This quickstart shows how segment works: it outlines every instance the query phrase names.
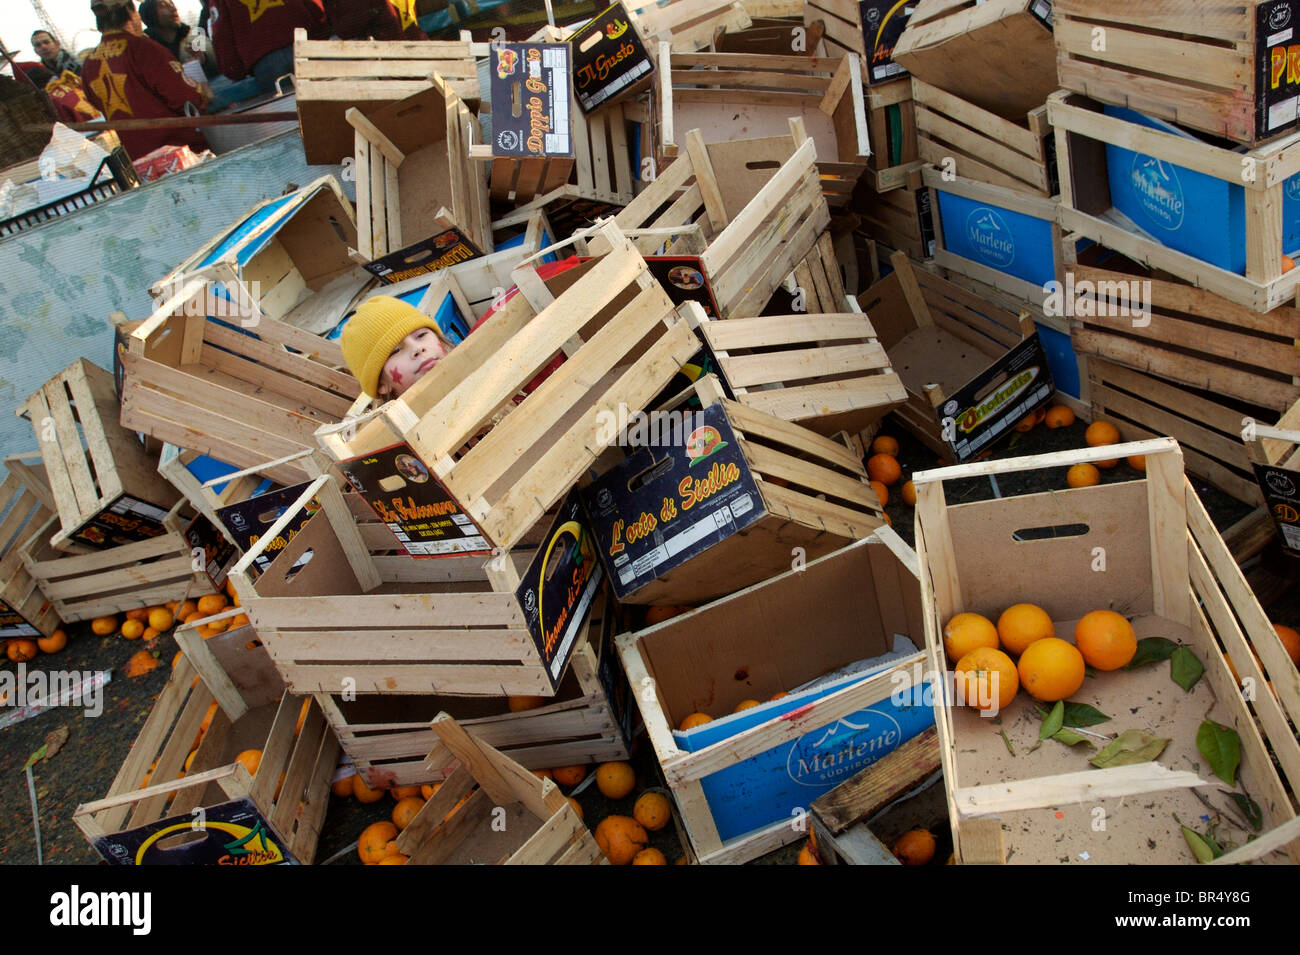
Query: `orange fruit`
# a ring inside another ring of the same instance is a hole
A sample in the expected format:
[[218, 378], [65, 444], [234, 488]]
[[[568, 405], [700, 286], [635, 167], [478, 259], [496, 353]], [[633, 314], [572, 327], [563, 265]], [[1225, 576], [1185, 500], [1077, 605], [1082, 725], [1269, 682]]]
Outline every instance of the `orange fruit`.
[[1096, 465], [1088, 463], [1079, 463], [1070, 467], [1067, 472], [1067, 485], [1071, 488], [1078, 488], [1098, 485], [1100, 481], [1100, 473]]
[[182, 623], [188, 624], [205, 618], [205, 615], [196, 609], [183, 616], [179, 617]]
[[572, 797], [566, 797], [569, 803], [577, 814], [580, 820], [584, 818], [584, 813], [580, 802], [576, 799]]
[[889, 436], [882, 435], [876, 437], [873, 441], [870, 449], [873, 454], [884, 454], [896, 457], [899, 454], [900, 448], [898, 441], [894, 438]]
[[1030, 412], [1016, 423], [1014, 430], [1020, 433], [1026, 433], [1032, 430], [1038, 424], [1038, 417], [1034, 412]]
[[621, 815], [610, 815], [601, 820], [594, 833], [598, 846], [612, 865], [626, 865], [632, 862], [635, 857], [648, 843], [649, 837], [645, 829], [633, 818]]
[[1006, 609], [1001, 615], [997, 623], [997, 630], [1004, 650], [1011, 655], [1019, 655], [1033, 642], [1042, 638], [1055, 636], [1054, 626], [1050, 617], [1043, 609], [1033, 604], [1021, 603]]
[[1075, 645], [1080, 652], [1086, 664], [1100, 671], [1112, 671], [1124, 666], [1132, 660], [1137, 648], [1137, 639], [1132, 626], [1124, 616], [1111, 610], [1097, 610], [1086, 614], [1076, 625], [1074, 633]]
[[210, 726], [213, 719], [217, 712], [219, 704], [214, 701], [209, 707], [202, 722], [199, 730], [200, 734], [206, 733]]
[[995, 648], [978, 647], [961, 658], [954, 668], [956, 696], [968, 705], [983, 711], [998, 711], [1011, 704], [1019, 687], [1016, 665], [1006, 653]]
[[159, 631], [151, 627], [146, 627], [142, 635], [142, 640], [147, 642], [155, 639], [161, 635]]
[[246, 614], [240, 613], [229, 619], [228, 630], [234, 630], [242, 627], [251, 625], [250, 619]]
[[197, 607], [195, 601], [191, 600], [185, 600], [177, 606], [173, 613], [176, 620], [185, 621], [189, 616], [197, 611]]
[[360, 772], [352, 777], [353, 787], [353, 795], [358, 801], [364, 804], [368, 804], [376, 802], [383, 798], [384, 792], [382, 789], [371, 789], [363, 779]]
[[1126, 458], [1126, 463], [1133, 469], [1141, 472], [1145, 472], [1145, 455], [1139, 455], [1137, 456], [1130, 456]]
[[404, 797], [394, 806], [391, 818], [399, 831], [406, 828], [425, 804], [424, 799], [417, 795]]
[[572, 766], [560, 767], [552, 769], [553, 778], [556, 783], [565, 786], [572, 786], [582, 782], [586, 777], [588, 769], [586, 765], [574, 765]]
[[40, 650], [45, 653], [52, 653], [57, 652], [65, 648], [67, 643], [67, 635], [65, 631], [61, 629], [55, 629], [50, 636], [38, 638], [37, 643]]
[[[209, 635], [215, 635], [226, 631], [230, 626], [231, 618], [219, 618], [211, 621], [204, 626], [209, 631]], [[201, 620], [202, 611], [198, 611]]]
[[1290, 256], [1283, 254], [1281, 260], [1282, 273], [1285, 274], [1296, 268], [1296, 263]]
[[631, 864], [634, 865], [668, 865], [667, 860], [660, 850], [653, 848], [646, 848], [637, 853], [633, 858]]
[[1066, 699], [1081, 688], [1085, 675], [1085, 659], [1077, 647], [1057, 637], [1046, 637], [1031, 644], [1021, 656], [1017, 667], [1021, 684], [1032, 697], [1044, 702], [1053, 702]]
[[800, 850], [797, 856], [796, 865], [823, 865], [810, 839]]
[[901, 469], [896, 458], [888, 454], [875, 454], [867, 460], [867, 470], [869, 478], [888, 486], [897, 483], [901, 477]]
[[742, 701], [733, 709], [732, 713], [737, 713], [761, 705], [760, 701], [753, 699], [747, 699]]
[[551, 769], [541, 769], [532, 771], [539, 779], [547, 779], [554, 780], [554, 775]]
[[948, 622], [943, 631], [945, 651], [950, 661], [956, 662], [978, 647], [997, 649], [999, 645], [997, 627], [983, 615], [966, 612], [957, 614]]
[[666, 605], [662, 606], [649, 606], [646, 615], [646, 626], [650, 626], [690, 611], [692, 607], [680, 605]]
[[147, 617], [148, 626], [160, 632], [164, 632], [172, 627], [174, 622], [174, 617], [170, 610], [160, 607], [152, 609]]
[[148, 650], [142, 649], [131, 656], [123, 667], [124, 676], [135, 678], [150, 672], [158, 666], [158, 658]]
[[543, 706], [552, 701], [544, 697], [537, 696], [509, 696], [508, 701], [509, 711], [513, 713], [522, 712]]
[[886, 525], [892, 526], [892, 519], [889, 514], [885, 513], [881, 515]]
[[104, 636], [112, 634], [118, 630], [118, 621], [116, 616], [97, 617], [92, 621], [91, 626], [92, 632], [96, 635]]
[[408, 785], [404, 786], [396, 786], [387, 790], [396, 802], [406, 798], [420, 796], [420, 787], [417, 785]]
[[193, 749], [188, 755], [185, 761], [184, 766], [185, 772], [188, 772], [191, 768], [194, 759], [197, 754], [197, 749]]
[[1118, 462], [1118, 458], [1113, 459], [1108, 459], [1095, 462], [1095, 467], [1108, 470], [1117, 466]]
[[1055, 429], [1072, 426], [1076, 419], [1073, 410], [1065, 405], [1057, 404], [1047, 410], [1043, 420], [1047, 428]]
[[687, 731], [696, 727], [712, 721], [712, 717], [703, 713], [697, 712], [691, 714], [683, 720], [679, 727], [679, 731]]
[[250, 775], [255, 775], [258, 770], [262, 756], [262, 751], [259, 749], [249, 749], [240, 753], [235, 757], [235, 761], [243, 764], [248, 771]]
[[1300, 632], [1289, 626], [1278, 624], [1273, 624], [1276, 632], [1293, 663], [1300, 667]]
[[409, 857], [398, 852], [394, 852], [387, 855], [375, 864], [378, 865], [404, 865], [409, 861]]
[[137, 619], [129, 619], [124, 621], [121, 627], [122, 636], [127, 639], [138, 639], [142, 636], [146, 628], [145, 624]]
[[653, 832], [663, 829], [671, 821], [671, 805], [667, 797], [661, 793], [650, 791], [642, 794], [636, 801], [633, 808], [633, 818], [647, 830]]
[[768, 698], [770, 702], [776, 700], [789, 696], [786, 691], [779, 691]]
[[228, 605], [228, 598], [223, 594], [208, 594], [200, 597], [197, 601], [196, 608], [206, 616], [218, 613]]
[[385, 820], [372, 823], [364, 829], [358, 839], [358, 854], [362, 862], [367, 865], [380, 863], [389, 853], [388, 845], [398, 834], [398, 829], [393, 822]]
[[441, 786], [441, 782], [429, 784], [422, 784], [420, 787], [420, 794], [423, 799], [427, 800], [431, 799]]
[[1120, 436], [1117, 428], [1113, 423], [1103, 420], [1096, 420], [1089, 425], [1085, 433], [1085, 441], [1090, 446], [1095, 447], [1119, 443]]
[[333, 782], [331, 787], [334, 795], [345, 798], [353, 794], [353, 780], [356, 774], [354, 773]]
[[301, 706], [299, 715], [296, 722], [294, 733], [295, 735], [299, 734], [303, 726], [310, 707], [310, 699], [305, 699]]
[[147, 622], [149, 612], [148, 608], [133, 608], [125, 612], [125, 620]]
[[14, 662], [24, 662], [35, 658], [40, 650], [37, 641], [25, 638], [10, 639], [6, 649], [8, 659]]
[[882, 508], [887, 505], [889, 498], [888, 488], [884, 484], [877, 480], [870, 480], [870, 485], [875, 492]]
[[909, 506], [914, 508], [916, 504], [916, 493], [913, 481], [909, 480], [903, 484], [900, 494], [904, 502]]
[[892, 851], [895, 857], [905, 865], [924, 865], [930, 862], [934, 855], [936, 846], [935, 837], [926, 829], [913, 829], [903, 834], [895, 844]]
[[614, 761], [600, 764], [596, 772], [596, 784], [599, 790], [608, 798], [614, 800], [623, 799], [631, 793], [636, 785], [635, 771], [630, 764], [624, 761]]

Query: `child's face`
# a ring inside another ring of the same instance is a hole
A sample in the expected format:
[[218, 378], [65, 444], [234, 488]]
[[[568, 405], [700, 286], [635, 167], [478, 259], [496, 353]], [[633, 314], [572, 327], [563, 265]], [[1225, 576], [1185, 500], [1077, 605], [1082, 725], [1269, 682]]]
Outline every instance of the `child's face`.
[[446, 350], [438, 335], [430, 327], [422, 327], [407, 335], [391, 354], [385, 363], [379, 380], [379, 397], [389, 398], [400, 396], [416, 381], [434, 367], [439, 360], [446, 355]]

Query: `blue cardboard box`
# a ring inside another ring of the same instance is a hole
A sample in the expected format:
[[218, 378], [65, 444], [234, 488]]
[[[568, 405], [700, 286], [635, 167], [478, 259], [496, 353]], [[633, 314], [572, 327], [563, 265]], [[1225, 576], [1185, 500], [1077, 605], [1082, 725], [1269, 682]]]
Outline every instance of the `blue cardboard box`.
[[1042, 287], [1056, 277], [1052, 221], [948, 192], [936, 186], [944, 248], [951, 254], [971, 260], [977, 264]]

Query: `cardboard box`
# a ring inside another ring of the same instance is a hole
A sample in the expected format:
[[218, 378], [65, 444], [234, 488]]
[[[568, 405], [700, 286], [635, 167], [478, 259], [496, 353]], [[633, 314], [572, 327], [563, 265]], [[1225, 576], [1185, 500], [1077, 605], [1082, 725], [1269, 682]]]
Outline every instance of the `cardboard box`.
[[573, 34], [569, 41], [572, 49], [574, 89], [583, 112], [590, 112], [601, 104], [623, 101], [648, 88], [654, 68], [654, 62], [636, 30], [629, 28], [630, 18], [622, 3], [615, 3]]
[[23, 552], [34, 531], [49, 527], [54, 521], [53, 499], [44, 477], [44, 466], [36, 452], [6, 456], [4, 463], [8, 473], [0, 487], [0, 511], [7, 515], [0, 527], [0, 638], [50, 636], [60, 623], [52, 604], [40, 590], [23, 562]]
[[856, 53], [862, 60], [864, 82], [870, 87], [908, 75], [905, 68], [893, 60], [894, 48], [915, 8], [915, 4], [901, 4], [894, 0], [809, 0], [804, 6], [803, 17], [805, 24], [810, 26], [819, 21], [824, 25], [826, 46], [835, 53], [844, 52]]

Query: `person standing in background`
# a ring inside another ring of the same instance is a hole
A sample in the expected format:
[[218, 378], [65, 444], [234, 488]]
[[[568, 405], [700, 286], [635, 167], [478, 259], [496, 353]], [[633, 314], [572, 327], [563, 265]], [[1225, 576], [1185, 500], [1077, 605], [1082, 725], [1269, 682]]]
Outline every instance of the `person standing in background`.
[[183, 65], [196, 59], [202, 64], [206, 75], [212, 76], [218, 73], [216, 62], [207, 38], [195, 33], [190, 26], [182, 21], [173, 0], [142, 0], [139, 7], [139, 13], [145, 28], [145, 36], [163, 45]]
[[209, 28], [218, 65], [222, 73], [232, 80], [240, 80], [251, 74], [257, 81], [260, 92], [272, 92], [277, 78], [293, 72], [293, 35], [296, 28], [305, 28], [312, 39], [328, 39], [330, 28], [319, 0], [209, 0]]
[[79, 123], [101, 118], [101, 113], [89, 101], [85, 94], [78, 76], [68, 69], [56, 77], [42, 65], [27, 69], [27, 76], [34, 84], [43, 89], [52, 101], [59, 120], [65, 123]]
[[57, 77], [65, 70], [69, 70], [79, 75], [81, 71], [81, 65], [75, 57], [67, 51], [63, 50], [58, 40], [46, 30], [37, 30], [32, 34], [31, 39], [34, 52], [40, 57], [41, 63], [50, 73]]
[[[92, 0], [91, 5], [102, 39], [83, 64], [82, 83], [88, 99], [111, 121], [117, 119], [152, 119], [183, 115], [187, 102], [202, 110], [209, 98], [199, 86], [183, 74], [181, 64], [161, 45], [143, 36], [143, 24], [132, 0]], [[196, 153], [208, 148], [205, 139], [193, 128], [174, 129], [136, 129], [119, 131], [121, 142], [133, 159], [138, 159], [164, 145], [189, 145]]]
[[416, 9], [417, 0], [324, 0], [324, 8], [333, 32], [343, 39], [355, 39], [368, 38], [385, 41], [400, 40], [428, 40], [427, 36], [419, 26]]

